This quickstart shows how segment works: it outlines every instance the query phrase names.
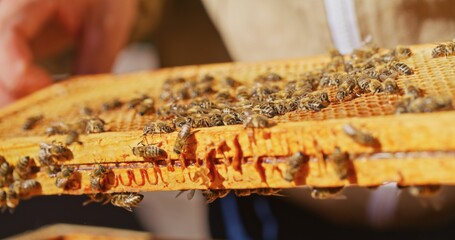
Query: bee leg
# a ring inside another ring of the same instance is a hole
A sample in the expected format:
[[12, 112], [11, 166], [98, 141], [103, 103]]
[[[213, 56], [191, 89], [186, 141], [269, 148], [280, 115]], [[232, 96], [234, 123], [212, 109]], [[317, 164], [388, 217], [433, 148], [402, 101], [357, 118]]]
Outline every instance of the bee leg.
[[106, 205], [111, 201], [111, 197], [110, 196], [108, 197], [107, 198], [102, 204], [102, 205]]
[[123, 207], [124, 209], [130, 212], [134, 212], [133, 211], [131, 207]]
[[[143, 137], [141, 141], [140, 142], [139, 141], [137, 145], [143, 145], [144, 146], [149, 144], [146, 136], [143, 135]], [[144, 143], [145, 141], [145, 145]]]
[[85, 206], [93, 202], [92, 200], [87, 200], [83, 202], [82, 205]]
[[181, 164], [181, 166], [184, 170], [186, 167], [185, 159], [182, 157], [182, 152], [179, 156], [179, 160]]

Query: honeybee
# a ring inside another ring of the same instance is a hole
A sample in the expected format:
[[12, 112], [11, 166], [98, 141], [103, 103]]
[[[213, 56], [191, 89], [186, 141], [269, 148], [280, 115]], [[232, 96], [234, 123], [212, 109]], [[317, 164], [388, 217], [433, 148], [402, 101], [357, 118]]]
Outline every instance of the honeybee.
[[302, 80], [297, 82], [296, 83], [296, 90], [299, 90], [303, 92], [307, 92], [308, 93], [313, 91], [314, 87], [313, 83], [309, 80]]
[[441, 188], [441, 186], [439, 185], [423, 185], [419, 186], [409, 186], [408, 189], [409, 193], [413, 196], [418, 197], [431, 197], [435, 195], [440, 192]]
[[195, 116], [194, 115], [192, 127], [197, 128], [211, 127], [211, 123], [210, 118], [206, 115], [197, 114], [199, 115]]
[[[163, 87], [159, 96], [160, 99], [164, 101], [166, 101], [173, 100], [174, 98], [173, 94], [172, 89], [170, 86], [166, 88], [164, 84]], [[131, 102], [132, 103], [129, 108], [132, 109], [134, 108], [144, 100], [142, 99], [140, 100], [136, 99], [132, 99]]]
[[412, 69], [408, 66], [405, 64], [401, 62], [392, 62], [391, 61], [390, 66], [401, 74], [410, 75], [413, 73]]
[[[190, 90], [191, 86], [187, 85], [179, 88], [174, 91], [173, 95], [175, 100], [185, 100], [190, 98]], [[190, 84], [189, 82], [188, 84]]]
[[383, 82], [383, 86], [384, 92], [390, 94], [394, 94], [398, 92], [399, 90], [397, 85], [395, 81], [391, 79], [387, 79]]
[[7, 206], [7, 193], [2, 189], [0, 189], [0, 206], [1, 212], [4, 212], [6, 210]]
[[439, 57], [446, 56], [446, 45], [444, 44], [438, 44], [432, 51], [432, 57], [435, 58]]
[[247, 113], [245, 118], [243, 122], [245, 128], [249, 127], [252, 128], [265, 128], [273, 126], [271, 122], [269, 122], [268, 118], [262, 115], [256, 114], [251, 114]]
[[79, 133], [76, 131], [70, 131], [67, 136], [65, 140], [65, 141], [66, 146], [68, 146], [75, 142], [79, 144], [83, 144], [81, 143], [83, 142], [79, 141]]
[[236, 115], [232, 114], [229, 114], [227, 113], [222, 115], [222, 120], [224, 125], [234, 125], [239, 123], [237, 117], [236, 119]]
[[364, 73], [369, 77], [375, 79], [379, 79], [380, 75], [381, 74], [377, 71], [373, 69], [367, 69], [369, 70], [365, 70]]
[[271, 118], [277, 115], [277, 113], [275, 109], [272, 104], [266, 103], [262, 103], [258, 105], [252, 111], [257, 110], [258, 113], [265, 116], [269, 118]]
[[85, 129], [87, 134], [94, 133], [100, 133], [105, 131], [104, 129], [105, 121], [100, 118], [90, 118], [92, 119], [88, 119], [86, 123], [86, 129]]
[[445, 49], [445, 54], [446, 58], [448, 56], [454, 55], [455, 51], [455, 39], [445, 45], [446, 46]]
[[190, 97], [193, 98], [200, 96], [204, 94], [210, 94], [214, 92], [214, 91], [212, 87], [212, 83], [208, 82], [203, 82], [205, 83], [199, 83], [190, 89]]
[[[50, 144], [44, 143], [40, 143], [40, 161], [45, 159], [42, 158], [48, 158], [52, 160], [69, 160], [73, 159], [73, 154], [71, 150], [63, 145], [61, 142], [56, 142], [54, 141]], [[48, 161], [43, 161], [46, 162]]]
[[284, 179], [289, 182], [293, 181], [297, 172], [298, 172], [302, 164], [308, 161], [308, 156], [305, 155], [300, 152], [296, 152], [296, 153], [287, 159], [286, 169], [284, 175]]
[[146, 158], [163, 158], [167, 157], [167, 155], [166, 151], [154, 145], [150, 145], [152, 144], [148, 145], [144, 145], [135, 147], [132, 148], [132, 153], [136, 156]]
[[12, 173], [14, 169], [14, 167], [10, 166], [8, 162], [4, 161], [0, 166], [0, 183], [3, 183], [0, 185], [6, 186], [10, 184], [14, 181]]
[[452, 101], [451, 97], [445, 96], [429, 96], [431, 97], [418, 98], [410, 102], [408, 107], [408, 111], [412, 113], [432, 112], [437, 111], [449, 110], [453, 109]]
[[237, 197], [244, 197], [249, 196], [254, 193], [255, 193], [255, 189], [236, 189], [235, 188], [234, 193]]
[[306, 97], [300, 100], [298, 104], [298, 108], [302, 110], [320, 111], [321, 110], [325, 107], [323, 103], [320, 100], [312, 98]]
[[367, 78], [364, 78], [360, 79], [358, 83], [359, 87], [362, 92], [365, 92], [370, 89], [371, 79], [366, 77]]
[[394, 113], [397, 114], [407, 113], [410, 104], [413, 100], [413, 98], [406, 96], [401, 100], [399, 101], [395, 104], [395, 109]]
[[52, 165], [47, 165], [45, 168], [47, 174], [51, 177], [56, 177], [57, 174], [61, 171], [61, 167], [60, 166], [55, 164], [50, 164]]
[[80, 114], [82, 115], [91, 116], [93, 113], [93, 109], [92, 109], [89, 107], [85, 106], [80, 109]]
[[33, 194], [35, 194], [41, 190], [41, 185], [37, 180], [33, 179], [30, 179], [22, 181], [17, 181], [14, 183], [15, 187], [14, 186], [15, 192], [19, 193], [19, 196], [22, 198], [28, 198]]
[[7, 207], [11, 209], [15, 209], [19, 204], [19, 197], [18, 193], [13, 190], [14, 189], [9, 189], [7, 192], [6, 199], [6, 203]]
[[333, 74], [328, 85], [329, 86], [334, 86], [338, 87], [344, 80], [348, 75], [345, 73], [336, 73], [334, 74]]
[[225, 101], [231, 99], [230, 91], [226, 89], [227, 90], [222, 90], [215, 94], [215, 96], [214, 96], [217, 101]]
[[101, 193], [97, 193], [95, 194], [88, 194], [89, 200], [83, 202], [83, 206], [85, 206], [93, 202], [100, 203], [102, 202], [104, 206], [106, 204], [111, 200], [111, 196], [109, 194]]
[[370, 92], [374, 93], [378, 93], [383, 91], [383, 86], [381, 82], [375, 79], [370, 79], [369, 85], [368, 85]]
[[175, 129], [175, 128], [165, 122], [159, 121], [155, 121], [157, 122], [151, 122], [144, 126], [143, 131], [143, 136], [150, 134], [153, 134], [170, 133], [176, 130]]
[[322, 188], [318, 187], [314, 187], [311, 192], [311, 197], [314, 199], [345, 199], [346, 197], [340, 194], [343, 188], [344, 187], [324, 187]]
[[101, 107], [101, 110], [107, 112], [105, 111], [109, 111], [122, 107], [124, 103], [117, 99], [115, 99], [109, 102], [103, 103]]
[[90, 174], [90, 181], [91, 187], [93, 190], [102, 191], [105, 189], [105, 184], [106, 178], [109, 172], [109, 170], [105, 167], [103, 165], [97, 164], [95, 166]]
[[218, 190], [213, 189], [210, 189], [202, 191], [203, 196], [206, 198], [206, 202], [208, 203], [212, 203], [214, 201], [218, 198], [222, 198], [228, 195], [230, 191], [230, 189], [216, 189]]
[[287, 101], [285, 100], [276, 100], [272, 102], [272, 105], [277, 115], [284, 115], [288, 110], [287, 105]]
[[352, 95], [352, 89], [350, 89], [350, 86], [349, 86], [344, 83], [340, 85], [336, 94], [337, 99], [341, 102], [348, 96]]
[[24, 131], [25, 130], [30, 130], [35, 127], [38, 122], [44, 118], [44, 116], [42, 115], [36, 115], [38, 116], [34, 116], [28, 117], [22, 127]]
[[370, 134], [359, 130], [350, 124], [345, 124], [343, 127], [343, 132], [356, 142], [362, 145], [371, 146], [377, 146], [379, 143], [377, 139]]
[[30, 176], [29, 175], [38, 171], [38, 169], [36, 169], [36, 164], [34, 160], [28, 156], [21, 158], [16, 165], [13, 174], [13, 176], [15, 180], [21, 180], [26, 179]]
[[215, 79], [212, 75], [208, 74], [206, 74], [198, 81], [201, 83], [210, 83], [214, 81]]
[[137, 206], [142, 200], [144, 196], [142, 194], [134, 193], [120, 193], [118, 194], [112, 194], [111, 197], [111, 202], [114, 206], [121, 207], [131, 212], [132, 212], [132, 207], [137, 207]]
[[253, 88], [251, 92], [251, 98], [255, 100], [261, 101], [266, 101], [271, 100], [273, 91], [265, 86], [264, 86], [261, 84], [257, 83]]
[[127, 102], [127, 106], [129, 109], [133, 109], [134, 108], [146, 99], [151, 98], [147, 95], [144, 94], [139, 97], [135, 98], [134, 98]]
[[182, 128], [182, 126], [186, 124], [189, 120], [190, 121], [192, 122], [192, 118], [188, 117], [178, 117], [173, 119], [174, 126], [177, 128]]
[[183, 150], [186, 145], [187, 140], [191, 134], [191, 130], [192, 122], [191, 120], [187, 120], [187, 121], [181, 128], [177, 136], [173, 150], [175, 153], [180, 154], [181, 154]]
[[311, 96], [316, 99], [320, 101], [326, 106], [329, 104], [330, 104], [329, 96], [327, 92], [325, 91], [316, 91], [312, 93]]
[[421, 97], [422, 93], [420, 89], [414, 85], [407, 83], [405, 86], [404, 90], [405, 96], [412, 98], [410, 99], [415, 99]]
[[66, 124], [62, 122], [58, 122], [60, 123], [56, 123], [49, 127], [45, 130], [45, 134], [48, 136], [59, 134], [65, 134], [69, 131], [70, 127]]
[[384, 81], [390, 78], [390, 79], [394, 79], [396, 80], [399, 76], [398, 72], [387, 68], [382, 68], [380, 71], [379, 79], [377, 80]]
[[390, 63], [388, 62], [396, 61], [397, 59], [397, 57], [396, 50], [393, 50], [383, 55], [381, 55], [380, 60], [385, 63]]
[[222, 82], [223, 84], [232, 88], [235, 88], [241, 85], [242, 84], [233, 78], [228, 76], [228, 77], [223, 78]]
[[213, 126], [220, 126], [224, 125], [223, 120], [223, 119], [222, 115], [217, 113], [214, 113], [209, 115], [210, 125]]
[[190, 106], [196, 106], [203, 109], [208, 110], [212, 109], [216, 104], [209, 100], [210, 99], [203, 98], [202, 99], [198, 99], [194, 100], [190, 103]]
[[412, 52], [410, 48], [398, 46], [396, 49], [396, 53], [399, 58], [409, 58], [412, 54]]
[[153, 99], [149, 98], [146, 98], [136, 107], [137, 113], [141, 116], [145, 115], [149, 113], [151, 113], [155, 110], [154, 107], [154, 103]]
[[294, 99], [286, 99], [285, 102], [286, 112], [289, 112], [297, 110], [299, 106], [299, 102]]
[[334, 151], [329, 157], [329, 161], [331, 162], [336, 174], [340, 180], [345, 180], [348, 176], [348, 167], [349, 157], [347, 153], [343, 152], [337, 147], [335, 147]]
[[258, 81], [267, 81], [265, 82], [274, 81], [281, 81], [283, 79], [280, 75], [276, 73], [270, 72], [271, 73], [267, 73], [259, 75], [255, 80]]
[[60, 188], [66, 189], [70, 189], [74, 190], [80, 188], [80, 183], [76, 182], [74, 178], [75, 172], [75, 168], [70, 166], [64, 166], [66, 167], [62, 167], [61, 171], [56, 174], [56, 178], [55, 185]]
[[278, 193], [283, 189], [275, 188], [259, 188], [255, 190], [255, 193], [259, 195], [266, 196], [284, 196]]
[[245, 101], [249, 99], [250, 97], [250, 93], [247, 87], [245, 86], [241, 86], [236, 89], [236, 97], [238, 101]]

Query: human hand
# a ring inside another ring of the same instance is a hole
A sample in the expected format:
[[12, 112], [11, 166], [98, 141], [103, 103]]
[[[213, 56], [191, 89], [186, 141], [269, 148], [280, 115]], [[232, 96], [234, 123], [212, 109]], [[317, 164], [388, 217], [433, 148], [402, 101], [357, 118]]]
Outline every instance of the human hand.
[[76, 56], [74, 68], [74, 73], [81, 74], [108, 72], [113, 65], [117, 52], [127, 43], [137, 12], [137, 0], [74, 0], [70, 1], [62, 0], [2, 0], [0, 4], [0, 68], [0, 107], [52, 83], [51, 77], [45, 70], [35, 65], [33, 60], [53, 56], [72, 45], [76, 46]]

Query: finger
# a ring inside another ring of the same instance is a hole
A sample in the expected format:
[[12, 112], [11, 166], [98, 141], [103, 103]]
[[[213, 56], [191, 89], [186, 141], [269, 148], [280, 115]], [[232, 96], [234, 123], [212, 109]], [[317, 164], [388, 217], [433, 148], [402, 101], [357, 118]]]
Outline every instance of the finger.
[[0, 85], [0, 108], [8, 105], [14, 101], [16, 99], [11, 96], [10, 95], [7, 90], [3, 88], [4, 87]]
[[25, 39], [29, 39], [33, 37], [41, 28], [44, 23], [49, 19], [51, 15], [55, 10], [56, 4], [56, 0], [4, 0], [0, 2], [0, 18], [1, 28], [6, 30], [15, 29], [21, 33]]
[[46, 72], [33, 64], [30, 52], [26, 40], [17, 33], [13, 32], [3, 34], [0, 38], [0, 49], [2, 49], [2, 53], [0, 56], [0, 83], [9, 94], [11, 96], [15, 98], [19, 98], [45, 86], [51, 84], [52, 81]]
[[79, 45], [78, 55], [76, 59], [76, 64], [75, 69], [77, 74], [84, 74], [106, 72], [110, 71], [115, 60], [117, 54], [120, 50], [127, 42], [136, 16], [137, 6], [137, 1], [126, 0], [116, 1], [102, 0], [93, 4], [91, 10], [86, 17], [87, 20], [84, 24], [82, 34]]
[[[39, 1], [25, 0], [16, 1], [4, 1], [0, 2], [0, 32], [3, 32], [0, 36], [0, 49], [2, 53], [0, 56], [0, 84], [2, 88], [10, 98], [16, 98], [21, 97], [47, 85], [51, 83], [50, 78], [45, 71], [34, 65], [31, 52], [29, 48], [28, 41], [39, 29], [52, 13], [54, 8], [52, 1], [46, 0]], [[42, 3], [38, 7], [37, 3]]]
[[56, 0], [56, 5], [55, 16], [48, 20], [41, 30], [35, 35], [30, 43], [33, 55], [36, 59], [51, 58], [62, 53], [62, 51], [68, 50], [73, 46], [75, 46], [75, 41], [79, 33], [80, 28], [87, 10], [91, 0], [80, 0], [74, 1], [60, 0]]

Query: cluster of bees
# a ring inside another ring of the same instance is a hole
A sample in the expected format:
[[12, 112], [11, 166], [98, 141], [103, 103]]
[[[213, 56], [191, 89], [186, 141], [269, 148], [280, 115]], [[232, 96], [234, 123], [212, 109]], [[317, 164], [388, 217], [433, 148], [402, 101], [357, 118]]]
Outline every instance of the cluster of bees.
[[[243, 83], [229, 76], [217, 78], [209, 74], [199, 77], [175, 77], [166, 79], [158, 101], [144, 93], [126, 102], [116, 99], [102, 104], [100, 111], [104, 112], [118, 109], [125, 105], [140, 116], [152, 115], [154, 120], [143, 126], [142, 141], [132, 149], [133, 155], [146, 159], [168, 159], [168, 153], [157, 144], [149, 144], [147, 137], [156, 134], [166, 134], [178, 131], [173, 152], [180, 155], [184, 152], [194, 128], [202, 128], [242, 124], [246, 128], [268, 128], [275, 124], [270, 119], [290, 112], [301, 111], [318, 112], [332, 104], [352, 100], [363, 95], [383, 93], [403, 96], [396, 106], [396, 113], [429, 112], [452, 109], [452, 101], [450, 97], [425, 96], [423, 91], [408, 81], [401, 90], [396, 82], [400, 75], [413, 75], [413, 70], [402, 61], [414, 54], [409, 48], [399, 47], [384, 52], [371, 43], [366, 43], [361, 48], [355, 49], [350, 56], [344, 56], [334, 49], [329, 51], [330, 61], [318, 70], [297, 74], [292, 77], [284, 77], [274, 72], [268, 71], [257, 76], [251, 84]], [[93, 117], [94, 111], [86, 106], [80, 113], [89, 117], [73, 123], [55, 123], [46, 129], [46, 135], [67, 134], [65, 142], [40, 143], [39, 161], [41, 165], [47, 168], [49, 175], [56, 178], [56, 186], [68, 190], [81, 188], [76, 167], [59, 165], [59, 163], [73, 159], [72, 153], [68, 146], [74, 143], [82, 144], [79, 140], [80, 134], [105, 132], [105, 123], [100, 117]], [[90, 195], [84, 205], [94, 202], [105, 204], [109, 203], [130, 210], [144, 198], [141, 194], [133, 193], [103, 194], [108, 189], [107, 180], [112, 171], [103, 165], [95, 164], [90, 174], [90, 187], [99, 193]], [[336, 147], [331, 155], [325, 156], [325, 160], [331, 164], [340, 180], [350, 177], [350, 155]], [[380, 144], [374, 136], [347, 123], [343, 128], [343, 132], [358, 144], [379, 149]], [[288, 158], [284, 179], [292, 183], [302, 165], [308, 162], [309, 156], [298, 152]], [[336, 198], [343, 188], [318, 188], [314, 187], [310, 196], [317, 199]], [[454, 42], [438, 44], [432, 52], [433, 57], [450, 56], [454, 55]], [[247, 196], [252, 194], [267, 195], [278, 195], [279, 189], [243, 189], [233, 191], [238, 196]], [[231, 190], [225, 189], [203, 191], [203, 195], [211, 202], [228, 194]], [[9, 189], [19, 189], [17, 195], [22, 194], [19, 185], [9, 180], [10, 170], [2, 165], [1, 171], [2, 183], [15, 185]], [[23, 126], [24, 131], [31, 129], [44, 117], [40, 115], [29, 118]], [[0, 194], [1, 199], [8, 199], [8, 193]], [[188, 194], [189, 199], [193, 197], [195, 190]]]
[[3, 156], [0, 156], [0, 207], [2, 212], [9, 208], [11, 212], [19, 205], [20, 199], [28, 199], [33, 195], [40, 192], [41, 186], [39, 182], [34, 179], [39, 169], [33, 159], [27, 156], [20, 159], [15, 166], [10, 164]]
[[[50, 143], [41, 142], [39, 146], [39, 152], [38, 157], [41, 168], [35, 168], [39, 171], [45, 169], [50, 177], [55, 178], [55, 185], [59, 188], [66, 190], [76, 190], [81, 188], [81, 175], [78, 171], [76, 166], [61, 164], [67, 161], [71, 161], [74, 157], [72, 151], [67, 147], [74, 143], [83, 144], [79, 139], [79, 134], [85, 134], [100, 133], [105, 131], [105, 121], [98, 117], [93, 116], [95, 111], [87, 107], [81, 108], [81, 114], [88, 116], [77, 121], [69, 123], [59, 122], [51, 124], [45, 131], [46, 136], [59, 135], [66, 135], [65, 143], [53, 141]], [[95, 164], [90, 174], [90, 185], [93, 190], [101, 192], [87, 196], [91, 199], [83, 203], [84, 206], [92, 202], [101, 202], [105, 204], [109, 202], [115, 206], [122, 207], [129, 211], [139, 203], [143, 199], [143, 195], [135, 193], [115, 193], [113, 194], [101, 193], [107, 190], [108, 175], [113, 172], [103, 165]], [[145, 97], [135, 103], [129, 103], [131, 108], [137, 107], [140, 116], [148, 112], [153, 108], [144, 106], [149, 106], [150, 99]], [[28, 117], [23, 126], [23, 130], [29, 130], [34, 128], [39, 121], [43, 119], [42, 115]], [[105, 112], [119, 108], [124, 105], [121, 101], [116, 100], [102, 104], [100, 109]], [[18, 197], [15, 205], [7, 201], [8, 207], [13, 208], [18, 205], [19, 199]], [[24, 190], [22, 190], [20, 197], [23, 197]], [[4, 199], [9, 199], [6, 194]]]

